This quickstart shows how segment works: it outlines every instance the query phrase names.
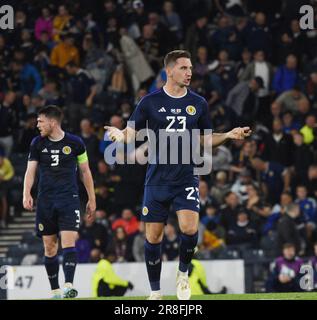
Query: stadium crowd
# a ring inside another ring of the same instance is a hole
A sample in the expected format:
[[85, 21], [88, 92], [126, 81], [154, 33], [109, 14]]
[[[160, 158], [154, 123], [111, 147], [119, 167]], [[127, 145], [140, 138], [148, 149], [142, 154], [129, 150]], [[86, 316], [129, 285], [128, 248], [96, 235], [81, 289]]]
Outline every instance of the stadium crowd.
[[[153, 0], [85, 1], [14, 1], [15, 15], [14, 30], [0, 30], [0, 211], [1, 227], [5, 229], [8, 218], [8, 203], [21, 208], [21, 199], [12, 195], [12, 184], [19, 185], [24, 175], [14, 167], [17, 155], [27, 154], [31, 140], [38, 134], [36, 127], [36, 113], [43, 105], [52, 104], [60, 106], [65, 113], [63, 129], [80, 135], [86, 144], [96, 189], [97, 209], [95, 221], [83, 218], [78, 245], [80, 262], [98, 261], [101, 254], [110, 250], [115, 253], [117, 261], [143, 261], [143, 226], [138, 219], [141, 209], [145, 165], [107, 165], [103, 158], [105, 146], [103, 125], [108, 124], [122, 129], [138, 101], [146, 94], [162, 87], [166, 78], [163, 68], [163, 57], [170, 50], [182, 48], [191, 51], [193, 66], [192, 89], [206, 98], [214, 130], [221, 133], [236, 126], [252, 126], [253, 134], [250, 139], [220, 146], [206, 160], [213, 159], [213, 173], [202, 177], [199, 186], [201, 204], [199, 252], [200, 258], [217, 258], [227, 248], [245, 249], [260, 248], [273, 257], [280, 255], [285, 245], [294, 244], [298, 256], [312, 256], [317, 238], [317, 36], [316, 30], [302, 31], [299, 25], [298, 7], [310, 1], [291, 0], [213, 1], [202, 0], [174, 1]], [[175, 260], [178, 255], [178, 234], [174, 224], [176, 217], [171, 211], [171, 219], [166, 228], [163, 249], [164, 260]]]

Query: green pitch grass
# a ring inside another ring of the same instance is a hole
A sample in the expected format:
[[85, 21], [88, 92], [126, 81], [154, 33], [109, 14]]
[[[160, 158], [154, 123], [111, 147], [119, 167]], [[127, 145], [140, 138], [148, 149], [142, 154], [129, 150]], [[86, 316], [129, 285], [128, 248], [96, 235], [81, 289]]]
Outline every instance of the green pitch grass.
[[[274, 293], [252, 294], [223, 294], [219, 295], [215, 294], [211, 295], [205, 295], [193, 296], [191, 300], [317, 300], [317, 293], [305, 292], [303, 293]], [[147, 297], [110, 297], [108, 298], [100, 298], [92, 299], [94, 298], [80, 299], [75, 300], [145, 300]], [[177, 300], [176, 296], [165, 296], [163, 300]]]

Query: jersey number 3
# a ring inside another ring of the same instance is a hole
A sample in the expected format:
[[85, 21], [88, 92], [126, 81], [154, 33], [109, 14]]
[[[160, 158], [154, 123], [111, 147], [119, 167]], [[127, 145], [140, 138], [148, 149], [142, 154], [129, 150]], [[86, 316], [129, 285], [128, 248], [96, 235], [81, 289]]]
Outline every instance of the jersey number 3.
[[59, 164], [59, 155], [51, 155], [52, 161], [51, 166], [58, 166]]

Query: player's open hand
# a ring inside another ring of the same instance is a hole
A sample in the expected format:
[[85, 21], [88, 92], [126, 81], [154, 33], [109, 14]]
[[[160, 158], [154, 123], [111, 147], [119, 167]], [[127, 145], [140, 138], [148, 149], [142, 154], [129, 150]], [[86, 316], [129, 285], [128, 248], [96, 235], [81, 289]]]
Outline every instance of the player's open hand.
[[27, 210], [32, 211], [33, 209], [33, 199], [31, 195], [27, 195], [29, 196], [24, 196], [23, 199], [23, 207]]
[[107, 132], [109, 136], [109, 138], [113, 141], [120, 142], [124, 142], [124, 136], [123, 132], [119, 129], [115, 127], [107, 126], [104, 127], [104, 128]]
[[86, 207], [86, 212], [88, 216], [88, 219], [92, 218], [95, 213], [96, 209], [96, 202], [91, 200], [88, 200]]
[[237, 127], [228, 132], [228, 138], [231, 139], [242, 140], [250, 136], [252, 132], [250, 128], [251, 127]]

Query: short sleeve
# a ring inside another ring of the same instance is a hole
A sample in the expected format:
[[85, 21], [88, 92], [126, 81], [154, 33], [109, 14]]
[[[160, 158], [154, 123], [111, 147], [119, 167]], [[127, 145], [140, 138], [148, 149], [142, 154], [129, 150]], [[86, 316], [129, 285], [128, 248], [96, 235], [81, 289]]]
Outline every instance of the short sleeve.
[[[137, 131], [141, 129], [146, 128], [146, 124], [147, 116], [145, 106], [146, 108], [146, 100], [144, 97], [138, 104], [136, 107], [129, 120], [129, 122], [132, 121], [134, 122], [135, 128]], [[127, 125], [131, 127], [131, 123], [129, 124]]]
[[202, 112], [198, 120], [198, 128], [201, 130], [208, 129], [212, 129], [211, 121], [210, 118], [208, 110], [208, 105], [206, 100], [204, 98], [201, 104], [202, 108]]
[[84, 163], [88, 161], [88, 157], [85, 144], [81, 138], [78, 138], [78, 141], [76, 150], [77, 162], [80, 164]]
[[32, 140], [30, 147], [29, 155], [28, 157], [28, 161], [38, 161], [40, 160], [40, 156], [38, 144], [39, 139], [40, 138], [36, 137]]

